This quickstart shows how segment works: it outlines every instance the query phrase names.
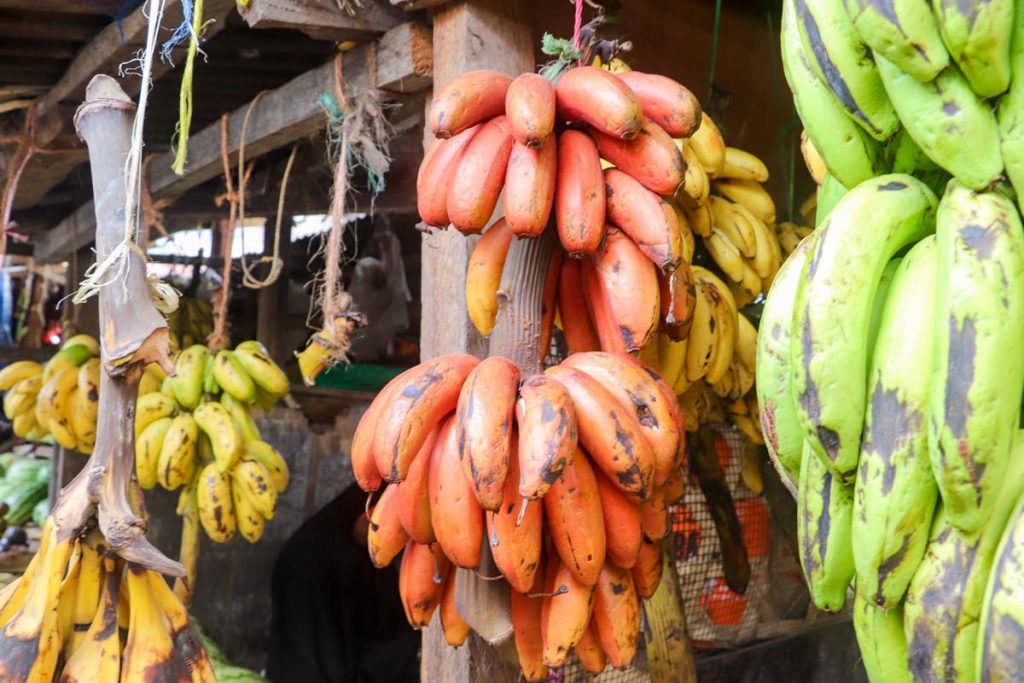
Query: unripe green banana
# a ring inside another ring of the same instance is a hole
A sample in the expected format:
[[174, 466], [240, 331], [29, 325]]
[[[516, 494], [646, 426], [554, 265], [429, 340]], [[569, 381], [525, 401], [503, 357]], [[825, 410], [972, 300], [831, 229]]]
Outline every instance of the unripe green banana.
[[951, 67], [946, 69], [930, 83], [922, 83], [900, 70], [897, 66], [880, 55], [875, 56], [886, 89], [908, 133], [927, 156], [966, 185], [976, 189], [983, 189], [998, 179], [1003, 169], [1002, 155], [999, 151], [999, 131], [992, 108], [978, 97], [958, 69]]
[[999, 99], [997, 117], [1001, 143], [1001, 150], [1006, 172], [1018, 196], [1018, 206], [1024, 207], [1024, 8], [1014, 14], [1011, 58], [1013, 71], [1017, 76], [1011, 80], [1009, 91]]
[[229, 472], [241, 456], [242, 452], [242, 439], [239, 430], [227, 409], [218, 402], [206, 402], [197, 407], [193, 414], [197, 426], [209, 437], [211, 444], [216, 465], [221, 472]]
[[760, 332], [757, 336], [756, 382], [761, 428], [771, 460], [782, 481], [795, 497], [799, 480], [800, 462], [804, 445], [803, 430], [797, 417], [795, 401], [791, 388], [791, 323], [796, 290], [806, 259], [816, 237], [812, 234], [800, 242], [778, 271], [765, 301], [760, 321]]
[[1003, 481], [1016, 428], [1019, 424], [1022, 388], [1024, 384], [1024, 354], [1018, 346], [1024, 338], [1024, 231], [1015, 206], [1000, 193], [976, 193], [953, 181], [939, 205], [937, 224], [938, 282], [935, 325], [935, 369], [929, 406], [929, 445], [932, 467], [951, 525], [968, 533], [984, 526]]
[[818, 232], [819, 236], [798, 288], [794, 311], [792, 349], [792, 382], [800, 420], [811, 447], [843, 481], [851, 481], [857, 465], [866, 401], [866, 384], [870, 346], [869, 329], [878, 283], [889, 260], [898, 250], [931, 232], [936, 199], [929, 189], [911, 176], [895, 174], [872, 179], [851, 190], [834, 208]]
[[172, 385], [178, 403], [187, 410], [193, 410], [198, 406], [203, 394], [203, 377], [206, 359], [210, 355], [207, 347], [200, 345], [193, 345], [180, 354], [176, 364], [176, 374]]
[[221, 350], [215, 357], [213, 363], [213, 375], [222, 390], [236, 399], [245, 403], [252, 403], [255, 399], [255, 384], [235, 355], [230, 350]]
[[162, 443], [157, 470], [157, 481], [166, 490], [174, 490], [191, 479], [195, 472], [196, 458], [197, 426], [191, 414], [184, 413], [172, 419]]
[[928, 82], [935, 78], [949, 63], [949, 57], [940, 35], [938, 26], [928, 4], [920, 0], [846, 0], [847, 10], [860, 37], [876, 54], [881, 54], [919, 81]]
[[929, 394], [937, 260], [934, 236], [927, 236], [910, 250], [895, 274], [882, 310], [869, 378], [869, 397], [857, 476], [852, 533], [858, 597], [884, 609], [897, 608], [925, 550], [937, 495], [928, 454], [926, 418]]
[[982, 98], [994, 97], [1004, 92], [1008, 86], [1011, 78], [1010, 48], [1015, 0], [991, 0], [964, 2], [957, 0], [932, 0], [932, 6], [941, 36], [950, 55], [965, 75], [975, 93]]
[[941, 196], [951, 176], [948, 172], [929, 158], [917, 144], [904, 127], [890, 142], [888, 152], [892, 158], [892, 173], [905, 173], [913, 175], [923, 181], [932, 191]]
[[1024, 630], [1024, 498], [1022, 498], [1012, 513], [1001, 538], [994, 559], [984, 598], [979, 625], [976, 666], [977, 680], [986, 683], [997, 681], [1024, 681], [1024, 650], [1021, 646], [1021, 634]]
[[849, 192], [849, 188], [842, 184], [836, 177], [830, 173], [825, 176], [824, 181], [817, 191], [817, 202], [815, 212], [815, 223], [816, 227], [821, 225], [838, 202]]
[[794, 104], [809, 138], [831, 173], [848, 186], [853, 186], [885, 171], [881, 145], [850, 119], [845, 110], [826, 85], [817, 77], [805, 52], [796, 19], [795, 0], [784, 0], [783, 7], [781, 39], [782, 60], [787, 81], [793, 94]]
[[220, 387], [214, 373], [214, 356], [208, 354], [204, 362], [203, 378], [202, 383], [204, 395], [211, 396], [216, 396], [222, 393]]
[[858, 576], [858, 586], [853, 609], [853, 623], [865, 670], [871, 683], [912, 683], [913, 679], [908, 668], [907, 646], [903, 626], [903, 611], [901, 603], [889, 609], [878, 606], [861, 592]]
[[854, 486], [843, 485], [806, 442], [802, 454], [799, 486], [797, 531], [800, 561], [813, 602], [820, 609], [832, 612], [840, 611], [845, 603], [847, 591], [854, 576], [854, 567], [851, 538]]
[[816, 73], [830, 89], [849, 115], [875, 139], [884, 141], [899, 129], [900, 121], [879, 76], [878, 70], [872, 60], [870, 51], [856, 31], [842, 0], [796, 0], [797, 20], [805, 50]]
[[976, 681], [979, 628], [990, 575], [1003, 532], [1024, 491], [1024, 439], [1017, 437], [1014, 446], [1014, 459], [1005, 477], [1005, 483], [989, 520], [983, 528], [973, 533], [962, 533], [950, 525], [945, 504], [937, 514], [927, 551], [907, 591], [904, 606], [904, 621], [911, 671], [916, 680], [951, 680], [967, 683]]

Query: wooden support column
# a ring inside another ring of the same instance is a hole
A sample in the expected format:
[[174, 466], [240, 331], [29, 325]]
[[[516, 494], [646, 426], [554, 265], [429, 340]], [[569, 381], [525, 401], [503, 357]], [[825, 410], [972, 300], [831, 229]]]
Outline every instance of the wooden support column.
[[[534, 69], [533, 42], [526, 4], [499, 0], [470, 0], [449, 4], [435, 13], [433, 54], [435, 91], [463, 72], [476, 69], [494, 69], [513, 75]], [[476, 239], [467, 238], [453, 229], [424, 234], [422, 253], [422, 279], [421, 356], [424, 360], [447, 353], [466, 352], [483, 357], [487, 352], [487, 343], [472, 327], [465, 307], [465, 274], [468, 257]], [[507, 652], [504, 657], [474, 633], [460, 649], [453, 649], [446, 644], [437, 618], [424, 630], [420, 680], [429, 683], [471, 683], [483, 680], [494, 683], [519, 681], [519, 669]], [[507, 644], [502, 650], [514, 649]]]
[[[285, 312], [283, 300], [287, 293], [287, 271], [283, 269], [280, 277], [272, 284], [259, 290], [257, 300], [257, 339], [266, 346], [272, 359], [283, 366], [287, 352], [283, 344], [282, 328]], [[281, 222], [281, 233], [280, 238], [281, 258], [285, 258], [291, 240], [292, 216], [284, 216]], [[272, 256], [275, 237], [275, 215], [267, 218], [264, 230], [264, 255]], [[262, 277], [268, 266], [261, 266], [257, 277]]]

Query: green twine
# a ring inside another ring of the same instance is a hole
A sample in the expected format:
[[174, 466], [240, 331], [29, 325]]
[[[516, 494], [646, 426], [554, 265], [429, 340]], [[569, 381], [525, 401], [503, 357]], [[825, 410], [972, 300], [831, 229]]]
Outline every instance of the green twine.
[[714, 78], [716, 69], [718, 43], [719, 39], [719, 30], [721, 15], [721, 0], [716, 0], [715, 5], [715, 11], [713, 24], [712, 43], [710, 59], [708, 82], [708, 93], [706, 102], [710, 104], [712, 99]]
[[176, 154], [171, 169], [179, 176], [183, 176], [187, 153], [187, 147], [193, 110], [193, 76], [195, 60], [198, 50], [198, 37], [202, 30], [203, 0], [194, 0], [193, 19], [192, 30], [182, 77], [179, 95], [179, 119], [176, 129]]
[[[370, 163], [358, 145], [348, 145], [346, 149], [346, 162], [348, 168], [361, 167], [367, 172], [367, 189], [374, 195], [378, 195], [386, 189], [386, 181], [384, 173], [374, 168], [374, 164]], [[334, 94], [328, 91], [324, 91], [318, 96], [316, 101], [326, 112], [330, 120], [330, 127], [335, 130], [341, 130], [346, 118], [346, 113], [341, 107]], [[335, 153], [337, 153], [341, 141], [339, 137], [334, 143]]]

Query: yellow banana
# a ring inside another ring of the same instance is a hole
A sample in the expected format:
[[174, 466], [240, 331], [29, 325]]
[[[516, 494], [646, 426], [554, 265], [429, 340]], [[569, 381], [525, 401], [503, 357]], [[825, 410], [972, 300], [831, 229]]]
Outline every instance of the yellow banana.
[[714, 175], [716, 180], [720, 178], [732, 178], [764, 182], [768, 180], [769, 174], [767, 167], [759, 158], [748, 152], [734, 147], [725, 147], [723, 167]]
[[716, 124], [705, 111], [701, 118], [701, 124], [688, 140], [688, 146], [692, 147], [694, 153], [699, 160], [700, 164], [709, 176], [713, 177], [721, 171], [724, 165], [726, 147], [722, 136]]
[[215, 542], [222, 543], [226, 542], [234, 536], [237, 526], [237, 520], [232, 498], [230, 477], [218, 470], [215, 464], [211, 463], [201, 470], [196, 485], [196, 497], [200, 521], [209, 538]]
[[283, 492], [288, 488], [290, 477], [289, 469], [282, 455], [270, 445], [262, 441], [253, 440], [245, 443], [244, 448], [244, 456], [257, 461], [265, 467], [277, 492]]
[[[121, 647], [117, 618], [119, 597], [120, 572], [116, 571], [118, 563], [111, 559], [102, 559], [93, 551], [96, 560], [103, 568], [92, 570], [92, 559], [85, 563], [87, 555], [83, 552], [83, 566], [81, 572], [80, 583], [89, 576], [89, 588], [84, 590], [80, 587], [75, 602], [75, 628], [71, 636], [71, 642], [67, 649], [71, 653], [64, 665], [59, 683], [111, 683], [120, 679]], [[86, 618], [82, 615], [91, 605], [91, 612]], [[93, 600], [80, 599], [83, 594]], [[83, 626], [88, 628], [84, 631], [77, 630]], [[127, 603], [127, 594], [123, 598]]]
[[686, 167], [682, 192], [677, 194], [679, 200], [693, 207], [704, 205], [707, 201], [710, 188], [710, 183], [706, 173], [691, 145], [682, 139], [676, 139], [675, 144], [682, 154]]
[[714, 324], [713, 313], [714, 304], [704, 287], [696, 286], [696, 303], [687, 344], [684, 377], [691, 384], [703, 378], [706, 374], [717, 346], [717, 335], [719, 331]]
[[251, 340], [239, 344], [234, 351], [235, 357], [252, 379], [256, 386], [277, 397], [286, 395], [289, 391], [289, 382], [284, 372], [270, 357], [265, 347], [257, 341]]
[[736, 358], [745, 369], [752, 373], [756, 371], [756, 363], [757, 329], [744, 314], [738, 314], [737, 319], [735, 354]]
[[685, 368], [687, 341], [674, 341], [667, 334], [659, 333], [657, 337], [659, 346], [659, 371], [669, 387], [675, 387], [681, 376], [685, 377]]
[[769, 194], [760, 183], [756, 181], [731, 178], [722, 178], [715, 182], [714, 187], [716, 191], [736, 204], [742, 205], [761, 220], [768, 224], [774, 224], [776, 219], [776, 208], [774, 202]]
[[710, 236], [714, 221], [710, 206], [711, 205], [707, 204], [691, 209], [682, 205], [681, 207], [687, 219], [687, 223], [694, 234], [704, 237]]
[[716, 324], [716, 334], [717, 344], [706, 374], [706, 380], [712, 384], [717, 383], [727, 371], [732, 362], [735, 344], [737, 312], [735, 302], [729, 289], [718, 277], [706, 269], [698, 266], [691, 267], [695, 278], [709, 296], [709, 300], [713, 305], [713, 313]]
[[692, 264], [695, 247], [694, 231], [690, 225], [686, 214], [678, 205], [673, 203], [672, 206], [675, 212], [679, 227], [679, 231], [682, 244], [681, 252], [684, 263]]
[[178, 403], [172, 398], [160, 392], [145, 395], [137, 399], [134, 426], [136, 437], [148, 426], [159, 419], [174, 416], [178, 411]]
[[197, 426], [209, 437], [212, 447], [214, 459], [219, 470], [228, 473], [240, 457], [242, 452], [242, 438], [239, 430], [227, 409], [218, 402], [206, 402], [196, 408], [192, 416]]
[[277, 500], [276, 488], [267, 469], [257, 459], [243, 458], [231, 469], [232, 486], [236, 488], [240, 487], [252, 507], [267, 520], [272, 519], [276, 510]]
[[80, 344], [77, 344], [69, 346], [65, 346], [52, 357], [45, 365], [43, 371], [43, 383], [45, 384], [51, 378], [63, 370], [70, 367], [79, 367], [94, 355], [88, 346]]
[[137, 479], [142, 489], [153, 489], [157, 484], [160, 459], [164, 441], [173, 420], [170, 416], [155, 420], [143, 429], [136, 438], [135, 449]]
[[712, 213], [714, 227], [720, 229], [725, 235], [739, 250], [746, 257], [753, 257], [756, 249], [756, 239], [754, 235], [752, 226], [743, 219], [733, 208], [733, 204], [729, 200], [716, 196], [712, 196], [709, 201]]
[[37, 375], [23, 380], [14, 385], [4, 396], [3, 403], [3, 411], [8, 418], [13, 419], [27, 412], [31, 412], [36, 402], [37, 397], [42, 385], [42, 375]]
[[34, 411], [29, 410], [24, 412], [17, 416], [12, 421], [12, 428], [16, 436], [26, 439], [28, 435], [36, 425]]
[[230, 350], [220, 350], [213, 360], [213, 376], [224, 392], [245, 403], [252, 403], [255, 399], [255, 384], [242, 365]]
[[130, 603], [128, 634], [121, 665], [121, 681], [144, 681], [148, 680], [191, 681], [191, 675], [185, 660], [180, 654], [175, 652], [175, 644], [166, 619], [152, 591], [149, 575], [151, 571], [138, 565], [128, 564], [124, 572], [128, 586], [127, 597]]
[[737, 283], [743, 279], [743, 257], [736, 245], [719, 228], [714, 227], [711, 235], [703, 240], [706, 248], [714, 261], [726, 276]]
[[16, 384], [26, 379], [40, 375], [43, 371], [43, 366], [33, 361], [24, 360], [14, 362], [0, 369], [0, 391], [5, 391], [12, 388]]
[[828, 169], [824, 161], [810, 139], [805, 130], [801, 130], [801, 152], [808, 171], [814, 181], [817, 185], [821, 185], [824, 181], [825, 177], [828, 173]]
[[797, 227], [794, 223], [788, 222], [782, 222], [776, 226], [776, 233], [780, 245], [782, 249], [787, 256], [794, 251], [799, 244], [801, 238], [796, 229]]
[[40, 414], [47, 419], [60, 419], [64, 412], [71, 394], [77, 385], [78, 367], [67, 367], [56, 374], [42, 386], [36, 401]]
[[193, 410], [197, 407], [203, 395], [203, 375], [206, 359], [209, 355], [209, 350], [203, 345], [193, 345], [180, 354], [176, 363], [176, 375], [173, 380], [173, 390], [178, 403], [187, 410]]
[[774, 265], [775, 260], [774, 249], [771, 243], [774, 234], [761, 219], [751, 214], [755, 237], [755, 254], [752, 260], [752, 264], [757, 274], [759, 279], [769, 278], [778, 269]]
[[242, 536], [251, 543], [257, 542], [262, 536], [265, 522], [264, 518], [248, 498], [243, 487], [234, 481], [231, 486], [231, 495], [237, 517], [238, 529]]
[[77, 444], [75, 448], [84, 453], [92, 449], [96, 438], [96, 418], [87, 410], [81, 406], [82, 400], [82, 393], [77, 391], [72, 394], [68, 407], [67, 416]]
[[91, 358], [79, 368], [78, 373], [76, 390], [79, 395], [79, 407], [87, 413], [91, 420], [95, 421], [98, 411], [98, 404], [100, 380], [100, 358]]
[[257, 426], [249, 410], [248, 406], [236, 400], [229, 394], [223, 394], [219, 401], [227, 410], [230, 414], [239, 430], [244, 443], [261, 440], [261, 436]]
[[196, 458], [196, 446], [198, 434], [197, 423], [189, 413], [183, 413], [171, 419], [162, 443], [157, 469], [157, 481], [166, 490], [175, 490], [190, 479], [194, 475]]
[[[742, 270], [742, 278], [738, 284], [741, 289], [745, 294], [745, 300], [750, 301], [755, 300], [762, 290], [762, 279], [760, 278], [752, 260], [748, 259], [743, 259]], [[730, 296], [732, 290], [730, 288]]]

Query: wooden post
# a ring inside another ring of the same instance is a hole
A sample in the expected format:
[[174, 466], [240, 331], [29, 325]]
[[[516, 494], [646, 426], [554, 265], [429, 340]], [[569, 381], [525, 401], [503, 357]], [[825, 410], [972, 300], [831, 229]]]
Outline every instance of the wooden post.
[[[533, 42], [527, 10], [524, 4], [499, 0], [468, 0], [447, 5], [435, 13], [433, 53], [435, 91], [465, 71], [488, 68], [514, 75], [534, 69]], [[465, 305], [465, 274], [468, 257], [475, 241], [451, 229], [424, 235], [422, 254], [422, 279], [421, 356], [423, 360], [447, 353], [465, 352], [480, 356], [487, 354], [486, 343], [470, 324]], [[493, 683], [519, 680], [519, 668], [474, 634], [460, 649], [450, 648], [445, 642], [442, 630], [436, 619], [424, 632], [420, 679], [428, 683], [468, 683], [483, 680]], [[518, 262], [510, 256], [509, 263]]]
[[[279, 364], [283, 363], [287, 350], [283, 348], [282, 328], [285, 311], [282, 300], [287, 295], [287, 273], [283, 269], [278, 279], [272, 284], [259, 290], [257, 298], [257, 339], [266, 346], [272, 359]], [[291, 238], [292, 216], [283, 216], [281, 223], [280, 247], [281, 251], [280, 257], [284, 258], [287, 253]], [[273, 246], [275, 238], [275, 226], [276, 216], [269, 216], [264, 229], [264, 255], [269, 256], [273, 255]], [[261, 277], [269, 266], [261, 266], [257, 277]]]

